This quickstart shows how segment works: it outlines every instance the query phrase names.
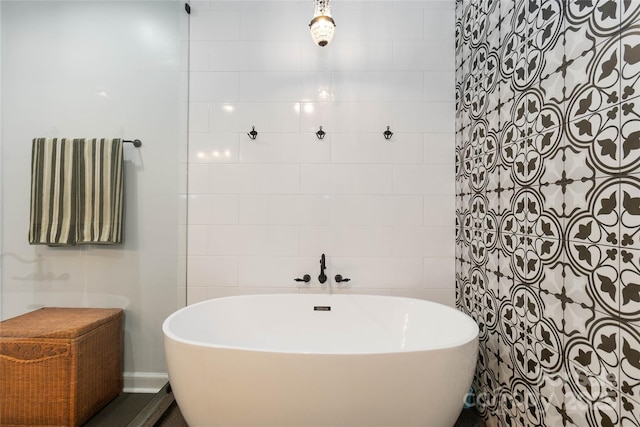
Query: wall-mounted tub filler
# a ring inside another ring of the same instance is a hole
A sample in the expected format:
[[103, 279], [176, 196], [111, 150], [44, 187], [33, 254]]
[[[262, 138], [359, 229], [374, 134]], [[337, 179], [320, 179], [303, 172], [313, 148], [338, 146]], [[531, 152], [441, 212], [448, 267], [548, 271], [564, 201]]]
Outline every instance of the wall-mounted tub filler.
[[337, 294], [276, 294], [237, 296], [209, 300], [186, 307], [169, 316], [163, 324], [164, 339], [169, 378], [176, 400], [187, 423], [193, 426], [330, 426], [413, 426], [452, 427], [460, 413], [473, 378], [478, 350], [478, 327], [471, 317], [453, 308], [424, 300], [397, 297]]
[[327, 277], [325, 273], [326, 265], [325, 258], [325, 254], [321, 254], [320, 265], [320, 274], [318, 277], [319, 282], [322, 284], [326, 283]]

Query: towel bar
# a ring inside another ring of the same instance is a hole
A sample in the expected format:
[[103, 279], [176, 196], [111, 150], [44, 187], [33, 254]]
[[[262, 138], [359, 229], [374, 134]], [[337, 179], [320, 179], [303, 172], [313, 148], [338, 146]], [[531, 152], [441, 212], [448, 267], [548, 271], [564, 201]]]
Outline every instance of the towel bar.
[[131, 143], [135, 146], [133, 147], [140, 147], [142, 145], [142, 141], [138, 139], [134, 139], [136, 140], [123, 140], [124, 143]]

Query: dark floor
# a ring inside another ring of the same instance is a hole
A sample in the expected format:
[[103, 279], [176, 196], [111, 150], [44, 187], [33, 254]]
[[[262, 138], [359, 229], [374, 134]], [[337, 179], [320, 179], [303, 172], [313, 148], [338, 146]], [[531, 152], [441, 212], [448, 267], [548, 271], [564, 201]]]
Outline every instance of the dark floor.
[[106, 427], [127, 426], [145, 407], [154, 398], [155, 394], [147, 393], [123, 393], [112, 401], [99, 412], [85, 423], [82, 427]]
[[163, 416], [159, 421], [156, 427], [186, 427], [188, 426], [181, 413], [175, 401], [168, 409]]
[[[116, 398], [86, 423], [82, 427], [188, 427], [167, 384], [156, 394], [125, 393]], [[473, 408], [464, 409], [453, 427], [485, 427], [485, 423]]]
[[459, 417], [454, 426], [455, 427], [486, 427], [484, 420], [478, 415], [477, 411], [473, 408], [469, 408], [467, 409], [463, 409]]
[[187, 427], [186, 423], [181, 415], [169, 386], [167, 383], [159, 392], [154, 394], [142, 393], [124, 393], [113, 400], [100, 411], [85, 423], [82, 427]]

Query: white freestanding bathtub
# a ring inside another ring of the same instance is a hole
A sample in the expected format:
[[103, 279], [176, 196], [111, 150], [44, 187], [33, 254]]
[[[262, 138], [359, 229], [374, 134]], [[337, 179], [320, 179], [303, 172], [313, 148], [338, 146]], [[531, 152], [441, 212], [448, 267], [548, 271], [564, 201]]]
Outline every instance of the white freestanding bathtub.
[[238, 296], [209, 300], [186, 307], [170, 315], [163, 324], [169, 379], [177, 402], [189, 426], [291, 426], [300, 427], [323, 426], [452, 427], [460, 413], [475, 370], [478, 341], [478, 327], [470, 317], [452, 308], [432, 302], [408, 298], [360, 295], [282, 294]]

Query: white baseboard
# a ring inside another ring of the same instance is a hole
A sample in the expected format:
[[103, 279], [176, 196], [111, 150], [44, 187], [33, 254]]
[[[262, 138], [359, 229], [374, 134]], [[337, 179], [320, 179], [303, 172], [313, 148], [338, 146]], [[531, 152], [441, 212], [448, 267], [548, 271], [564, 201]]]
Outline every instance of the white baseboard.
[[126, 372], [123, 374], [124, 386], [124, 392], [133, 393], [157, 393], [168, 381], [168, 374], [160, 372]]

